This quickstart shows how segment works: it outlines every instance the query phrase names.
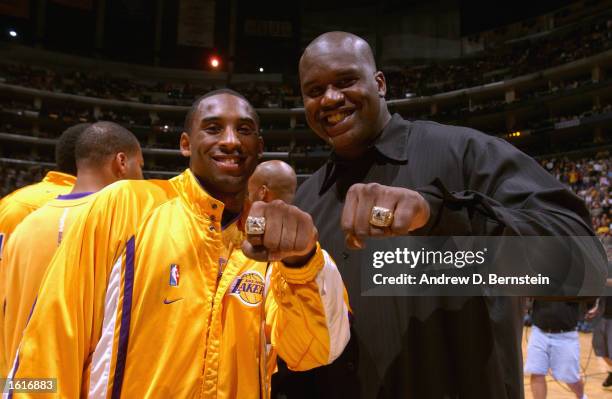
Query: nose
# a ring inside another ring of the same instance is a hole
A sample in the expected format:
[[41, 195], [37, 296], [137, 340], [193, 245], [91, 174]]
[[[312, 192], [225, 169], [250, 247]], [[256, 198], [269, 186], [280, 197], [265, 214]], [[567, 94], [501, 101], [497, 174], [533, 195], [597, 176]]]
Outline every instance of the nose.
[[219, 146], [226, 151], [232, 151], [237, 149], [241, 147], [241, 143], [237, 130], [232, 126], [227, 126], [221, 135], [219, 142]]
[[324, 110], [329, 109], [333, 109], [341, 105], [344, 101], [344, 94], [331, 85], [328, 85], [323, 96], [321, 100], [321, 106]]

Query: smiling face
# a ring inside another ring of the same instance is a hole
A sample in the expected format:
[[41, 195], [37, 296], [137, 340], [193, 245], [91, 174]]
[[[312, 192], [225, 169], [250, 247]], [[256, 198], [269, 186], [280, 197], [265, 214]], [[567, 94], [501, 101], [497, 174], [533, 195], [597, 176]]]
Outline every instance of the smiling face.
[[202, 99], [193, 115], [189, 132], [183, 133], [181, 137], [181, 151], [183, 155], [190, 157], [190, 168], [195, 175], [199, 177], [206, 190], [216, 198], [222, 200], [228, 195], [234, 195], [245, 191], [248, 179], [257, 165], [258, 159], [263, 150], [263, 142], [259, 134], [259, 129], [254, 110], [247, 101], [231, 94], [223, 93]]
[[390, 118], [384, 99], [386, 86], [383, 73], [376, 70], [371, 51], [366, 42], [356, 36], [339, 32], [336, 32], [319, 37], [307, 48], [300, 62], [300, 80], [307, 122], [316, 134], [332, 145], [336, 153], [345, 158], [356, 158], [365, 152], [369, 143], [376, 138]]

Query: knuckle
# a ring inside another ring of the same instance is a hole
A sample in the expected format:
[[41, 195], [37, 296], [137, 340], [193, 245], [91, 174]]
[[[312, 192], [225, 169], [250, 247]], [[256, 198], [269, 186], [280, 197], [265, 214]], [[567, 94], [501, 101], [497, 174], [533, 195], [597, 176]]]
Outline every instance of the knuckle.
[[314, 222], [311, 215], [307, 213], [303, 213], [302, 217], [305, 224], [306, 224], [309, 226], [313, 226], [314, 224]]
[[369, 188], [370, 192], [377, 192], [382, 190], [386, 187], [378, 183], [369, 183], [368, 186], [368, 190]]
[[286, 207], [286, 204], [282, 201], [278, 199], [274, 200], [269, 203], [272, 208], [276, 209], [281, 210]]
[[361, 183], [358, 183], [354, 184], [349, 188], [348, 193], [356, 194], [357, 193], [361, 191], [365, 186], [365, 184]]
[[297, 207], [293, 205], [288, 205], [286, 204], [287, 213], [290, 215], [294, 215], [298, 216], [303, 214], [306, 212], [304, 212], [300, 209]]
[[360, 226], [356, 226], [358, 227], [355, 227], [355, 234], [359, 236], [367, 236], [369, 231], [369, 228]]
[[264, 202], [260, 201], [256, 201], [251, 204], [250, 214], [258, 211], [264, 208], [266, 204]]

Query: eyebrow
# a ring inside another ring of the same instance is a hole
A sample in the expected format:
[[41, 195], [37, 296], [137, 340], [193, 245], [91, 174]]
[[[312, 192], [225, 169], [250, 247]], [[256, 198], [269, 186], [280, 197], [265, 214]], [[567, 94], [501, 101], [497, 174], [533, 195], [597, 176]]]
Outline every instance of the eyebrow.
[[201, 119], [200, 124], [202, 124], [210, 122], [216, 122], [220, 120], [222, 118], [218, 117], [206, 117]]
[[[222, 120], [222, 118], [217, 116], [213, 116], [209, 117], [201, 118], [200, 125], [207, 123], [218, 122]], [[239, 123], [244, 123], [246, 122], [255, 124], [257, 123], [254, 118], [250, 117], [242, 117], [237, 119]]]

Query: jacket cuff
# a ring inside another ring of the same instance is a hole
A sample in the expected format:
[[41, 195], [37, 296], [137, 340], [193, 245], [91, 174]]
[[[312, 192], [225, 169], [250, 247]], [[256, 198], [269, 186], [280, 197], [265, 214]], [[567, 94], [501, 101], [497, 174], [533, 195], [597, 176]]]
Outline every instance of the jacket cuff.
[[311, 259], [304, 265], [300, 267], [288, 267], [281, 261], [275, 262], [276, 266], [286, 281], [291, 284], [305, 284], [315, 279], [321, 269], [323, 268], [325, 261], [319, 242], [317, 242], [315, 252]]

